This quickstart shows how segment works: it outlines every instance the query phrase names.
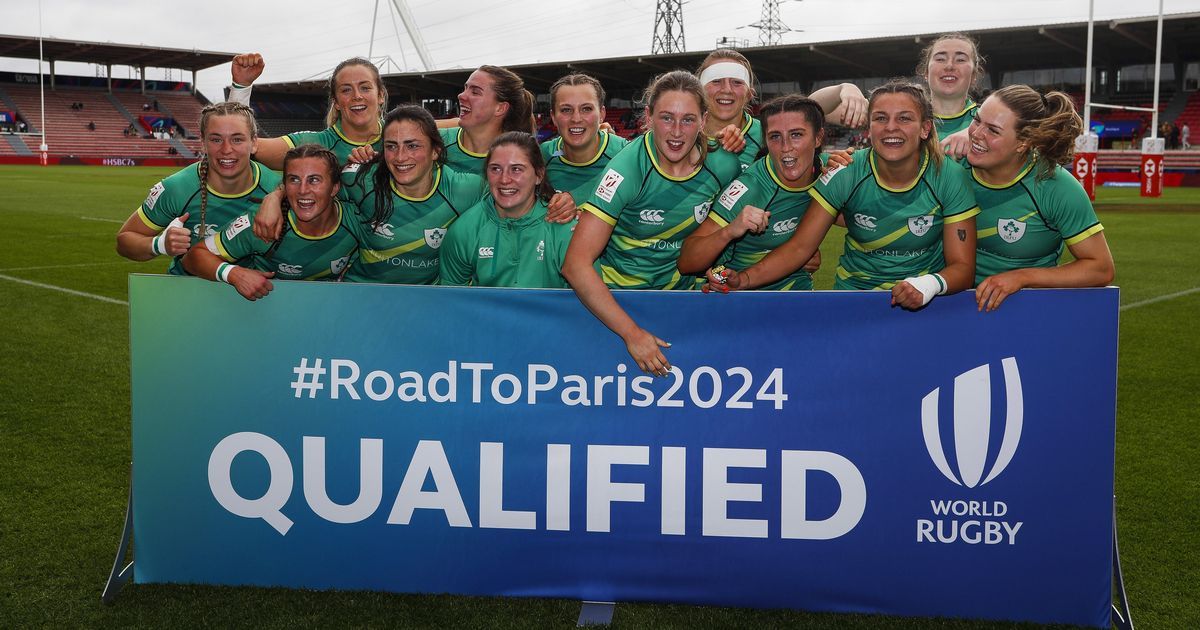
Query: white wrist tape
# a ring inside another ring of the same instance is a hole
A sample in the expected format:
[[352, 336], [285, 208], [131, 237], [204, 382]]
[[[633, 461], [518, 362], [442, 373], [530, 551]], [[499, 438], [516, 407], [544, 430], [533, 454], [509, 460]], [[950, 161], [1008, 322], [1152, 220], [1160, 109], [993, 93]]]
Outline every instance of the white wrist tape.
[[919, 291], [922, 295], [922, 306], [926, 305], [937, 295], [941, 295], [945, 293], [947, 288], [945, 281], [939, 274], [926, 274], [916, 277], [910, 277], [903, 280]]
[[184, 228], [183, 222], [176, 216], [163, 231], [152, 239], [151, 244], [152, 255], [156, 256], [166, 254], [166, 240], [171, 228]]
[[238, 103], [248, 106], [250, 105], [250, 98], [252, 90], [252, 86], [241, 86], [233, 82], [229, 89], [229, 93], [226, 101]]
[[746, 67], [739, 63], [733, 62], [718, 62], [704, 69], [699, 78], [702, 86], [712, 81], [727, 78], [737, 79], [748, 85], [750, 84], [749, 72]]
[[234, 267], [235, 266], [229, 263], [222, 262], [217, 269], [215, 276], [216, 280], [230, 285], [229, 276]]

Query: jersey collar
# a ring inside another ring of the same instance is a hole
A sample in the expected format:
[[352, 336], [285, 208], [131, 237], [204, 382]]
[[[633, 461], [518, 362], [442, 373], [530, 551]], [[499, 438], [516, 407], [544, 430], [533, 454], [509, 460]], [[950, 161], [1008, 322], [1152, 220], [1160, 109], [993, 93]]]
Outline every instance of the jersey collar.
[[691, 179], [700, 172], [702, 165], [697, 167], [694, 171], [687, 175], [682, 177], [676, 177], [667, 173], [659, 166], [654, 148], [652, 131], [647, 131], [644, 137], [644, 147], [655, 170], [663, 177], [669, 180], [678, 182], [687, 181]]
[[440, 180], [442, 175], [442, 166], [435, 166], [433, 182], [429, 192], [423, 197], [410, 197], [401, 192], [397, 186], [394, 179], [389, 176], [389, 182], [392, 192], [404, 200], [412, 202], [423, 202], [429, 199], [437, 190], [440, 184]]
[[476, 153], [471, 151], [464, 146], [461, 141], [462, 130], [461, 127], [456, 128], [455, 141], [455, 145], [465, 154], [474, 158], [486, 158], [486, 151], [482, 153]]
[[771, 156], [769, 154], [763, 158], [765, 160], [768, 173], [772, 180], [782, 189], [788, 192], [802, 192], [807, 191], [813, 187], [817, 181], [816, 176], [808, 185], [801, 187], [791, 187], [784, 183], [782, 179], [776, 173]]
[[302, 239], [312, 241], [316, 241], [325, 239], [336, 233], [341, 226], [342, 214], [342, 207], [340, 201], [334, 199], [334, 209], [337, 214], [337, 219], [330, 231], [322, 235], [312, 236], [307, 235], [300, 231], [297, 226], [294, 211], [288, 210], [288, 220], [293, 232]]
[[913, 189], [922, 178], [928, 166], [930, 158], [928, 151], [922, 148], [922, 161], [918, 172], [916, 176], [910, 184], [903, 188], [897, 189], [890, 188], [886, 186], [878, 175], [876, 171], [874, 158], [875, 154], [872, 149], [869, 153], [869, 163], [873, 177], [879, 187], [889, 192], [896, 193], [902, 193]]
[[562, 153], [562, 140], [561, 135], [556, 142], [555, 151], [559, 153], [560, 160], [566, 165], [576, 167], [585, 167], [590, 166], [600, 159], [606, 151], [609, 140], [609, 134], [605, 132], [599, 132], [600, 140], [598, 151], [588, 162], [577, 163], [566, 160], [565, 153]]
[[975, 168], [970, 169], [973, 180], [980, 185], [988, 189], [999, 190], [1008, 188], [1013, 186], [1026, 177], [1035, 165], [1036, 161], [1031, 155], [1018, 173], [1010, 182], [998, 185], [989, 184], [980, 178]]
[[948, 115], [933, 114], [935, 118], [943, 120], [949, 120], [958, 118], [964, 115], [977, 106], [970, 98], [967, 98], [965, 102], [965, 107], [957, 113]]
[[[250, 165], [254, 176], [251, 184], [249, 188], [242, 192], [231, 194], [224, 194], [219, 192], [212, 188], [211, 184], [205, 183], [209, 193], [222, 198], [233, 199], [243, 197], [251, 193], [258, 187], [261, 175], [258, 163], [251, 160]], [[197, 163], [197, 171], [199, 168], [199, 163]]]
[[350, 139], [343, 133], [341, 125], [341, 120], [336, 121], [332, 127], [336, 135], [337, 135], [344, 141], [354, 146], [361, 146], [372, 145], [378, 142], [381, 137], [383, 128], [383, 121], [381, 117], [379, 124], [380, 132], [375, 135], [372, 139], [366, 142], [356, 142]]

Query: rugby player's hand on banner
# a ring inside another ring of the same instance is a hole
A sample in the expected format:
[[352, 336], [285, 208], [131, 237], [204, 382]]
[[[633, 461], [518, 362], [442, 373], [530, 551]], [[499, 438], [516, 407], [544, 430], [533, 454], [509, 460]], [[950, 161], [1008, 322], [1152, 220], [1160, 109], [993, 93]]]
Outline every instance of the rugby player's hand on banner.
[[235, 287], [238, 293], [248, 300], [253, 301], [263, 298], [273, 290], [273, 285], [270, 280], [276, 272], [262, 272], [257, 270], [240, 267], [235, 267], [229, 272], [228, 283]]

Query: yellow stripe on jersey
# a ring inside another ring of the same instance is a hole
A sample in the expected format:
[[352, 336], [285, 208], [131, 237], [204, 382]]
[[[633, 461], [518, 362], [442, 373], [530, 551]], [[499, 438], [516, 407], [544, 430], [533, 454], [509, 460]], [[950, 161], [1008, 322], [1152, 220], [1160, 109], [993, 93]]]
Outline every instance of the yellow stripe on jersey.
[[1080, 233], [1064, 240], [1064, 243], [1069, 246], [1074, 245], [1104, 230], [1102, 224], [1098, 223]]
[[673, 176], [665, 172], [660, 166], [658, 162], [655, 149], [653, 145], [653, 134], [649, 130], [645, 135], [644, 146], [652, 165], [659, 174], [670, 181], [679, 182], [688, 181], [697, 175], [703, 167], [703, 165], [699, 166], [693, 171], [687, 175], [679, 177]]
[[423, 197], [410, 197], [401, 192], [394, 178], [389, 178], [391, 190], [398, 196], [406, 201], [417, 202], [423, 202], [431, 198], [438, 189], [440, 185], [442, 174], [442, 166], [435, 166], [433, 184], [427, 194]]
[[967, 210], [953, 215], [946, 215], [943, 220], [947, 224], [953, 224], [977, 216], [981, 211], [977, 205]]
[[662, 288], [665, 289], [672, 289], [676, 287], [679, 283], [682, 277], [678, 270], [676, 270], [673, 275], [670, 281]]
[[631, 287], [646, 284], [647, 281], [637, 276], [624, 274], [609, 266], [601, 264], [600, 266], [602, 279], [606, 284], [615, 285], [622, 287]]
[[209, 192], [210, 193], [219, 197], [229, 199], [234, 199], [246, 196], [252, 192], [258, 187], [261, 174], [260, 167], [256, 162], [251, 161], [250, 165], [254, 175], [253, 181], [248, 189], [242, 192], [234, 194], [224, 194], [215, 190], [210, 183], [206, 185]]
[[839, 215], [840, 211], [827, 201], [816, 188], [811, 188], [810, 193], [811, 197], [818, 202], [821, 207], [835, 218]]
[[219, 231], [212, 235], [214, 243], [218, 251], [218, 255], [227, 262], [233, 263], [236, 259], [229, 253], [223, 242], [222, 232]]
[[976, 106], [976, 104], [968, 97], [965, 102], [965, 107], [960, 111], [958, 113], [947, 115], [934, 114], [935, 118], [944, 120], [948, 120], [960, 117]]
[[848, 235], [846, 239], [853, 249], [863, 252], [869, 252], [887, 245], [895, 241], [911, 231], [907, 225], [879, 239], [864, 243], [860, 243]]
[[609, 215], [599, 208], [589, 202], [585, 202], [581, 207], [582, 210], [588, 212], [603, 221], [610, 226], [614, 227], [617, 223], [617, 219]]
[[566, 159], [565, 154], [562, 154], [562, 137], [558, 138], [554, 146], [556, 151], [560, 153], [559, 158], [566, 165], [576, 167], [584, 167], [592, 165], [600, 159], [604, 154], [608, 146], [610, 137], [608, 133], [600, 132], [599, 135], [600, 138], [599, 149], [595, 155], [586, 162], [578, 163], [572, 162]]
[[652, 236], [647, 239], [635, 239], [623, 236], [616, 236], [614, 239], [621, 249], [626, 250], [651, 247], [656, 243], [670, 238], [679, 232], [695, 223], [695, 216], [689, 216], [685, 221], [659, 234]]
[[139, 206], [135, 211], [135, 213], [147, 227], [159, 233], [165, 230], [165, 226], [159, 226], [149, 219], [145, 212], [143, 207]]
[[729, 225], [729, 222], [724, 219], [719, 213], [713, 212], [708, 213], [708, 218], [714, 221], [718, 225], [723, 228]]
[[296, 223], [296, 217], [294, 211], [289, 211], [287, 215], [288, 221], [296, 235], [305, 240], [316, 241], [325, 239], [335, 234], [340, 229], [342, 217], [342, 207], [340, 201], [334, 200], [335, 210], [337, 214], [337, 221], [332, 224], [332, 228], [324, 234], [314, 236], [310, 236], [300, 231]]
[[368, 263], [375, 263], [385, 261], [395, 256], [407, 253], [415, 250], [426, 244], [426, 241], [422, 238], [397, 247], [385, 250], [379, 250], [361, 249], [361, 255], [364, 261]]
[[372, 145], [379, 140], [382, 135], [383, 125], [382, 117], [379, 121], [379, 132], [371, 139], [365, 142], [357, 142], [347, 137], [343, 132], [341, 128], [341, 121], [340, 119], [334, 124], [332, 128], [336, 135], [344, 141], [351, 145], [358, 146]]
[[[998, 232], [998, 227], [992, 227], [981, 230], [977, 230], [977, 239], [981, 239], [996, 235]], [[1038, 212], [1034, 210], [1016, 219], [1017, 221], [1024, 222]]]

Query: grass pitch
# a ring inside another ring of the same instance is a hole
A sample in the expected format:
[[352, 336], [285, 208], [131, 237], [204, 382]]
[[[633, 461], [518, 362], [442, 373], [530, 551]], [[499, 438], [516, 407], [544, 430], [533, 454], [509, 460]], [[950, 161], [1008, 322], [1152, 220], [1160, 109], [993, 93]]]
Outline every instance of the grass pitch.
[[[124, 516], [130, 457], [127, 273], [165, 271], [166, 260], [134, 264], [115, 255], [115, 231], [156, 181], [174, 169], [0, 166], [0, 329], [5, 331], [0, 350], [0, 627], [165, 627], [175, 625], [286, 627], [326, 625], [343, 626], [572, 627], [579, 603], [565, 600], [486, 598], [164, 585], [130, 585], [112, 607], [98, 600], [113, 559]], [[1200, 190], [1173, 188], [1159, 201], [1142, 200], [1134, 189], [1100, 189], [1096, 204], [1117, 264], [1117, 282], [1122, 288], [1116, 469], [1116, 486], [1123, 566], [1136, 624], [1147, 629], [1200, 627], [1200, 480], [1200, 331], [1200, 268], [1192, 235], [1200, 232]], [[1016, 624], [621, 603], [616, 610], [615, 625], [666, 627], [717, 626], [753, 627], [793, 625], [814, 628], [965, 628], [1028, 627]], [[840, 231], [826, 240], [817, 288], [829, 288], [841, 240]]]

